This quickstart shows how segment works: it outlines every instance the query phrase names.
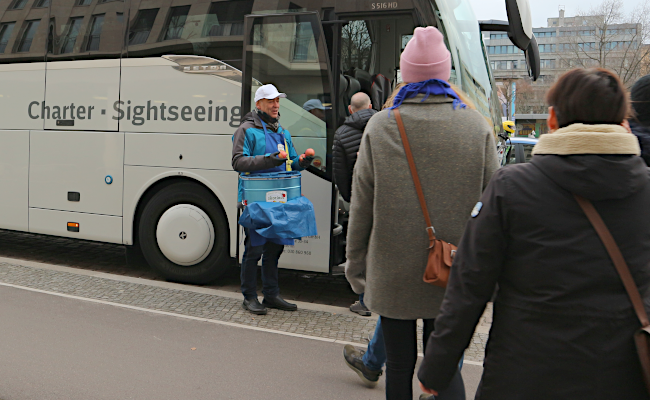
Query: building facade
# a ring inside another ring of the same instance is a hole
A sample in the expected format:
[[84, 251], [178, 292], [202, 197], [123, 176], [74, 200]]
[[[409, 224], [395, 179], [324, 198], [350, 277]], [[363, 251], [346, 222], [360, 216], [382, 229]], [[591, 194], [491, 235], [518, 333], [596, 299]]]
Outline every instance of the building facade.
[[[621, 24], [605, 25], [603, 17], [598, 16], [588, 17], [565, 17], [565, 11], [560, 8], [558, 17], [548, 18], [546, 27], [533, 29], [539, 48], [541, 73], [537, 82], [533, 82], [529, 79], [524, 52], [512, 44], [505, 32], [486, 32], [484, 38], [489, 59], [497, 83], [502, 89], [507, 88], [507, 93], [501, 98], [502, 102], [509, 103], [514, 98], [516, 113], [529, 114], [540, 114], [546, 112], [545, 93], [560, 75], [575, 67], [602, 67], [614, 69], [628, 83], [638, 79], [638, 73], [629, 70], [619, 71], [624, 65], [635, 63], [640, 49], [644, 48], [642, 37], [642, 26], [638, 24]], [[517, 86], [514, 97], [511, 92], [513, 81]], [[507, 114], [512, 115], [511, 103]]]

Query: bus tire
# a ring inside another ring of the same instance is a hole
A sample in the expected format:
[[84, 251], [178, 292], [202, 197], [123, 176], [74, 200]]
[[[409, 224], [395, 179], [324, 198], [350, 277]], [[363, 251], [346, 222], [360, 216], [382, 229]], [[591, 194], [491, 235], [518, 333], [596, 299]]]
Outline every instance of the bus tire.
[[139, 218], [137, 231], [138, 243], [144, 257], [150, 266], [169, 281], [194, 284], [205, 284], [216, 280], [230, 268], [228, 224], [224, 212], [215, 196], [202, 185], [189, 181], [173, 183], [164, 187], [152, 196], [146, 203]]

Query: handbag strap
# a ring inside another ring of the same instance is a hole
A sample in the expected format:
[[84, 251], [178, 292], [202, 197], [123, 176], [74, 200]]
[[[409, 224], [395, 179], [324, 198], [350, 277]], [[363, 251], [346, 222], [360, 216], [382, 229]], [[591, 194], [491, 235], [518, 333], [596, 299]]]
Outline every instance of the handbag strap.
[[609, 255], [612, 260], [628, 294], [638, 318], [643, 327], [650, 325], [647, 314], [644, 307], [643, 301], [626, 262], [619, 248], [606, 225], [598, 212], [590, 201], [578, 195], [574, 194], [576, 200], [588, 218], [606, 248]]
[[434, 247], [436, 238], [435, 234], [435, 230], [431, 222], [428, 209], [426, 203], [420, 181], [414, 161], [409, 142], [406, 133], [399, 109], [395, 108], [393, 111], [395, 116], [400, 133], [403, 145], [409, 165], [412, 177], [419, 200], [426, 224], [427, 228], [426, 228], [429, 238], [429, 247], [430, 249]]

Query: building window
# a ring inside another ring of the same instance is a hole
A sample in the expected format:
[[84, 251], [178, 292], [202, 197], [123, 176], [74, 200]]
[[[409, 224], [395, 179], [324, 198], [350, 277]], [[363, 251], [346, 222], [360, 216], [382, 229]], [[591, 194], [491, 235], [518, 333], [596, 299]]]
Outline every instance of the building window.
[[540, 66], [541, 68], [545, 68], [554, 69], [556, 64], [555, 61], [557, 60], [551, 60], [553, 59], [548, 60], [540, 60]]
[[44, 8], [49, 7], [50, 1], [51, 0], [37, 0], [34, 4], [33, 8]]
[[19, 42], [17, 48], [16, 52], [29, 52], [36, 32], [40, 23], [40, 20], [33, 20], [31, 21], [26, 21], [24, 25], [22, 34]]
[[104, 14], [99, 14], [101, 15], [96, 15], [92, 17], [90, 32], [88, 36], [88, 40], [86, 48], [86, 51], [98, 51], [99, 49], [101, 32], [104, 20]]
[[146, 43], [147, 40], [152, 28], [159, 9], [153, 9], [139, 10], [134, 23], [129, 33], [129, 45], [134, 45]]
[[87, 6], [91, 4], [92, 0], [78, 0], [76, 4], [78, 6]]
[[15, 10], [19, 10], [24, 8], [27, 2], [27, 0], [14, 0], [9, 7], [9, 9]]
[[123, 13], [117, 12], [116, 14], [116, 18], [119, 24], [122, 25], [124, 22], [124, 17]]
[[541, 53], [545, 53], [554, 52], [556, 51], [556, 45], [554, 44], [540, 44], [542, 45], [538, 45], [540, 54]]
[[4, 53], [8, 42], [13, 30], [14, 26], [15, 26], [15, 22], [12, 22], [8, 23], [3, 23], [0, 27], [0, 53]]
[[490, 34], [490, 38], [491, 40], [504, 39], [508, 39], [508, 35], [506, 34]]
[[212, 3], [209, 10], [204, 27], [203, 36], [236, 36], [243, 35], [244, 16], [248, 14], [252, 13], [253, 4], [254, 0], [237, 0], [235, 1], [221, 1]]
[[596, 49], [596, 43], [594, 42], [589, 42], [587, 43], [579, 43], [578, 46], [579, 49], [585, 51], [595, 51]]
[[114, 1], [125, 1], [123, 0], [99, 0], [99, 4], [106, 3]]
[[170, 10], [166, 27], [164, 30], [165, 34], [163, 40], [168, 40], [177, 39], [181, 38], [183, 30], [190, 8], [190, 6], [183, 6], [181, 7], [172, 7]]
[[311, 61], [318, 60], [318, 54], [315, 46], [314, 35], [312, 28], [311, 23], [305, 23], [301, 22], [296, 24], [296, 34], [293, 59], [295, 61]]
[[535, 36], [540, 37], [554, 37], [556, 36], [556, 32], [555, 31], [552, 31], [548, 32], [535, 32]]
[[488, 54], [519, 54], [524, 52], [520, 50], [520, 49], [513, 45], [509, 45], [511, 46], [488, 46]]
[[593, 30], [582, 30], [578, 32], [579, 35], [584, 36], [591, 36], [595, 35], [595, 31]]
[[69, 20], [68, 28], [64, 39], [62, 45], [60, 53], [62, 54], [67, 53], [73, 52], [75, 43], [79, 33], [83, 19], [83, 17], [76, 17]]

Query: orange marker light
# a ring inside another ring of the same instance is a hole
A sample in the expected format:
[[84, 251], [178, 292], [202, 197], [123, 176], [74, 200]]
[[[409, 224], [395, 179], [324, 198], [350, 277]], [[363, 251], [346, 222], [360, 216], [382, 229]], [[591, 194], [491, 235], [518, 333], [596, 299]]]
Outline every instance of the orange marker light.
[[71, 232], [79, 232], [79, 230], [80, 224], [75, 222], [68, 222], [67, 225], [67, 230]]

